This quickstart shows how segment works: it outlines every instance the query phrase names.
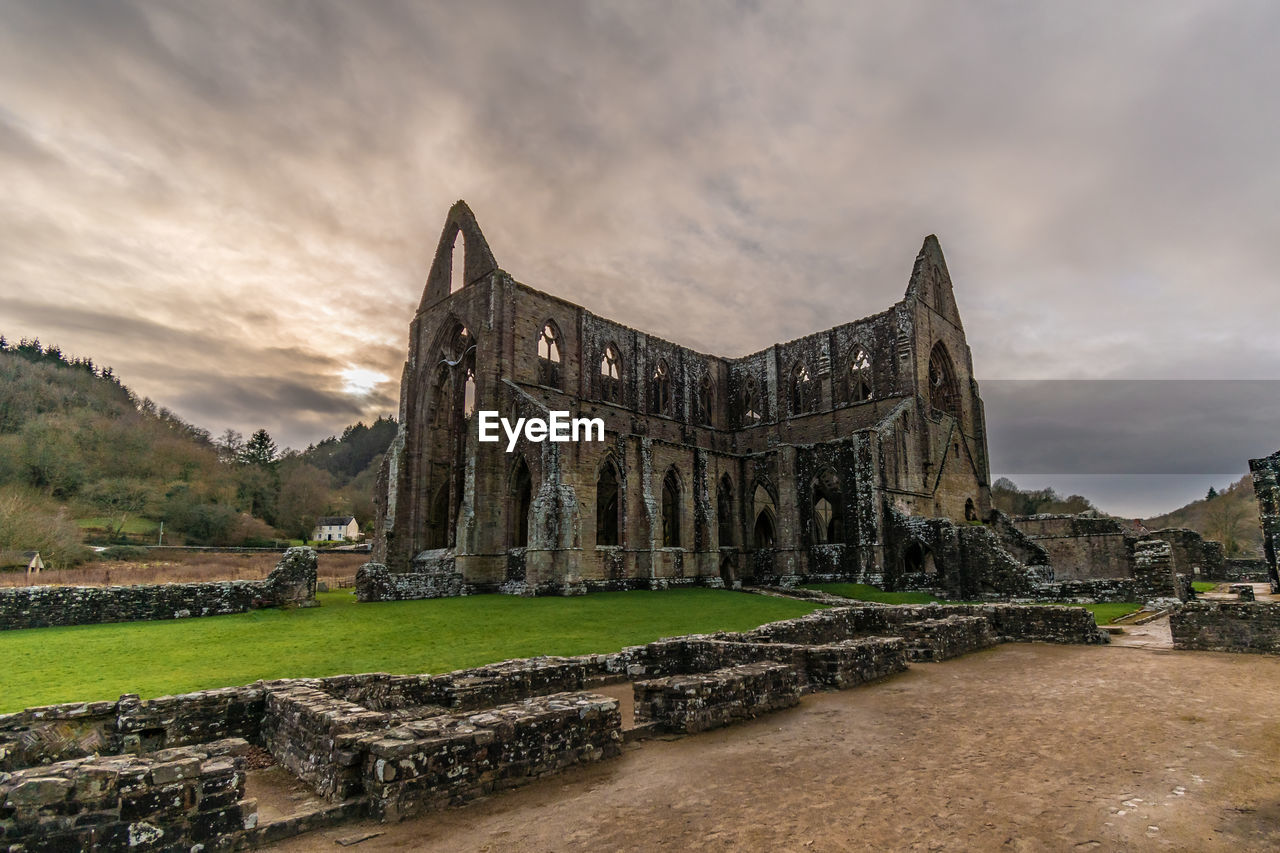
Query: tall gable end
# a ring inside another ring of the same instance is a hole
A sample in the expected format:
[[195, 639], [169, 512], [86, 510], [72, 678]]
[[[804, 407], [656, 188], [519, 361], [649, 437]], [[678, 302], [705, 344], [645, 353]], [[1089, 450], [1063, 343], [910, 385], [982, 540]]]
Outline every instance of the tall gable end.
[[962, 328], [959, 312], [955, 300], [951, 280], [939, 241], [935, 235], [929, 235], [925, 240], [915, 260], [906, 296], [913, 297], [956, 326]]
[[[464, 200], [459, 200], [451, 208], [447, 216], [427, 280], [419, 311], [447, 297], [451, 291], [451, 283], [455, 280], [466, 286], [482, 279], [499, 268], [473, 213]], [[454, 276], [455, 263], [461, 263], [460, 276]]]

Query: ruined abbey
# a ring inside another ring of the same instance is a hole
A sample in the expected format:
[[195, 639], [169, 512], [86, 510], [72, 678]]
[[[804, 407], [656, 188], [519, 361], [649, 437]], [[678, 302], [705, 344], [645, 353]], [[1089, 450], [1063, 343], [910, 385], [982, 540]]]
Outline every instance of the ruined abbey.
[[[901, 300], [881, 313], [734, 359], [704, 354], [595, 315], [577, 305], [519, 283], [499, 267], [469, 207], [459, 201], [449, 212], [411, 332], [401, 386], [400, 433], [389, 454], [378, 491], [379, 517], [374, 557], [388, 572], [370, 583], [418, 585], [403, 597], [497, 591], [523, 594], [838, 578], [895, 586], [935, 571], [936, 529], [919, 523], [925, 518], [946, 520], [954, 530], [989, 513], [989, 476], [983, 408], [947, 266], [936, 237], [925, 238]], [[606, 441], [574, 443], [480, 442], [474, 412], [492, 410], [513, 421], [561, 411], [605, 421]]]

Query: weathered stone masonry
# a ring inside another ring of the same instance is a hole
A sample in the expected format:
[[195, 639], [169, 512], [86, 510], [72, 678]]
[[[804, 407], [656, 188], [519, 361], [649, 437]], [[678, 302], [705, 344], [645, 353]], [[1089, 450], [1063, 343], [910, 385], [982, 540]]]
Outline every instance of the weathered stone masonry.
[[1194, 650], [1274, 654], [1280, 654], [1280, 606], [1272, 602], [1238, 601], [1198, 601], [1185, 604], [1170, 615], [1170, 624], [1175, 648]]
[[1248, 460], [1259, 509], [1260, 521], [1264, 536], [1264, 555], [1268, 568], [1271, 593], [1280, 593], [1280, 574], [1277, 563], [1277, 550], [1280, 546], [1280, 451], [1266, 457]]
[[[706, 355], [624, 326], [517, 282], [499, 267], [470, 210], [461, 201], [450, 210], [411, 330], [401, 388], [400, 433], [389, 451], [377, 493], [379, 520], [373, 560], [387, 572], [368, 572], [363, 600], [495, 592], [534, 594], [823, 578], [854, 579], [893, 586], [897, 576], [928, 571], [927, 545], [894, 539], [887, 512], [948, 518], [958, 523], [985, 518], [990, 507], [985, 419], [946, 263], [936, 238], [927, 238], [914, 264], [903, 300], [882, 313], [735, 359]], [[510, 455], [504, 443], [479, 443], [473, 410], [495, 410], [510, 420], [561, 410], [605, 420], [606, 442], [561, 444], [520, 442]], [[450, 292], [456, 270], [463, 285]]]
[[41, 586], [0, 589], [0, 630], [150, 620], [160, 620], [239, 613], [266, 607], [305, 606], [315, 603], [316, 581], [316, 554], [311, 548], [290, 548], [267, 578], [259, 581], [235, 581], [99, 587], [77, 586]]

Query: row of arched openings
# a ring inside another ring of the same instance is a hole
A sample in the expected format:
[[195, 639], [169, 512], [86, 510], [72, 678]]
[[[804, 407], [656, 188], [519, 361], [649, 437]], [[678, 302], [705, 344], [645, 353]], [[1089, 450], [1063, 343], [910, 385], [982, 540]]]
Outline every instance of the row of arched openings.
[[[538, 339], [538, 383], [544, 386], [562, 388], [563, 339], [553, 320], [546, 320]], [[619, 348], [610, 341], [601, 350], [597, 383], [598, 396], [602, 401], [623, 404], [623, 362]], [[654, 365], [647, 386], [647, 404], [649, 412], [674, 417], [674, 397], [672, 389], [672, 371], [666, 359], [659, 359]], [[712, 425], [714, 384], [709, 373], [705, 371], [698, 379], [694, 402], [696, 423]]]
[[[617, 546], [622, 544], [622, 503], [621, 483], [618, 470], [612, 460], [607, 460], [600, 470], [596, 486], [596, 545], [601, 546]], [[526, 460], [519, 458], [511, 475], [509, 547], [521, 548], [528, 546], [532, 504], [532, 479]], [[683, 489], [678, 471], [672, 465], [663, 478], [661, 498], [661, 547], [682, 547], [681, 525], [683, 501]], [[776, 515], [772, 494], [761, 484], [757, 484], [752, 497], [754, 520], [751, 545], [755, 548], [772, 548], [776, 538]], [[727, 474], [722, 476], [717, 487], [717, 519], [720, 547], [737, 546], [732, 482]], [[828, 522], [830, 530], [838, 530], [839, 520]], [[827, 541], [838, 541], [827, 534]]]

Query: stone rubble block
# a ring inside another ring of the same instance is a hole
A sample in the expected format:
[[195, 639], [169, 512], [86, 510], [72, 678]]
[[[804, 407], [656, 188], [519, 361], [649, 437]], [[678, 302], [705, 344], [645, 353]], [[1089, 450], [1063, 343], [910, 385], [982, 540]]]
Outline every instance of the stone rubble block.
[[206, 748], [185, 747], [143, 756], [128, 755], [73, 759], [5, 774], [0, 781], [0, 848], [10, 851], [167, 850], [233, 850], [247, 825], [256, 821], [256, 802], [244, 800], [245, 777], [241, 757], [224, 752], [240, 745], [215, 743]]
[[690, 734], [728, 725], [798, 704], [802, 691], [802, 676], [795, 667], [775, 662], [757, 662], [718, 670], [703, 674], [673, 676], [634, 683], [636, 719], [638, 723], [655, 723], [664, 730]]
[[1179, 649], [1268, 654], [1280, 654], [1280, 604], [1267, 601], [1195, 601], [1186, 603], [1171, 613], [1170, 624], [1174, 646]]
[[453, 804], [524, 783], [578, 763], [601, 760], [620, 754], [622, 738], [617, 700], [589, 693], [561, 693], [503, 705], [475, 714], [458, 714], [416, 722], [390, 731], [365, 736], [364, 787], [370, 798], [371, 813], [383, 819], [396, 819]]

